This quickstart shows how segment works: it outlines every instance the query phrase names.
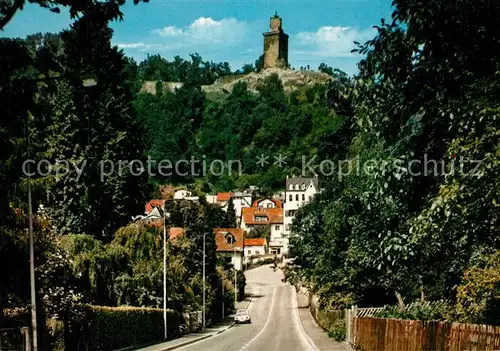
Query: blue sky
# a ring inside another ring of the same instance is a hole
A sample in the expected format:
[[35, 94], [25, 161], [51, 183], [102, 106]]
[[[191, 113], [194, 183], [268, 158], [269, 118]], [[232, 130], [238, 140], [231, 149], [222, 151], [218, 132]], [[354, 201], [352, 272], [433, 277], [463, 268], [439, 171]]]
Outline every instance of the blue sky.
[[[265, 1], [261, 0], [196, 0], [152, 0], [134, 6], [131, 0], [123, 7], [124, 21], [111, 24], [114, 30], [113, 43], [123, 49], [127, 55], [141, 61], [148, 54], [159, 54], [169, 60], [178, 55], [185, 58], [191, 53], [197, 52], [206, 60], [218, 62], [228, 61], [233, 69], [237, 69], [246, 63], [252, 63], [263, 53], [263, 33], [269, 29], [269, 19], [276, 11], [283, 19], [283, 28], [289, 36], [289, 61], [294, 68], [310, 65], [311, 69], [317, 69], [318, 65], [323, 62], [352, 74], [357, 71], [356, 64], [360, 57], [350, 53], [354, 41], [366, 41], [374, 36], [373, 25], [379, 24], [381, 18], [389, 19], [392, 12], [391, 0], [312, 0], [308, 1], [288, 0]], [[24, 10], [18, 13], [0, 35], [8, 37], [23, 37], [34, 32], [55, 32], [68, 28], [71, 22], [67, 11], [56, 14], [32, 4], [27, 4]]]

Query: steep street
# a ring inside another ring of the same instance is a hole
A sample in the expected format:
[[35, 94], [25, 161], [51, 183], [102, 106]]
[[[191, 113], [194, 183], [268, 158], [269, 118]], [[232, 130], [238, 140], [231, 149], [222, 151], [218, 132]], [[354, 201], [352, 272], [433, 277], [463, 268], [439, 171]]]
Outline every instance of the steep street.
[[253, 350], [257, 351], [264, 350], [318, 350], [303, 329], [298, 314], [296, 294], [292, 286], [281, 282], [281, 271], [274, 271], [266, 265], [247, 272], [247, 291], [253, 297], [249, 307], [253, 323], [249, 325], [237, 325], [223, 333], [179, 349], [180, 350]]

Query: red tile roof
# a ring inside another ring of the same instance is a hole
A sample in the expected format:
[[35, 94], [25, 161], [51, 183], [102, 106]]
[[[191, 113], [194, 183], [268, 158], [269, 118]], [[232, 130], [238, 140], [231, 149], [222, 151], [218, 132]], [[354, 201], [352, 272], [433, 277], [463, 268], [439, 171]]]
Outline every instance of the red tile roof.
[[231, 199], [232, 193], [230, 192], [221, 192], [217, 194], [217, 201], [229, 201], [230, 197]]
[[[283, 224], [283, 208], [265, 208], [251, 207], [249, 208], [242, 208], [242, 216], [245, 224], [267, 225], [268, 224]], [[255, 218], [256, 216], [260, 217], [260, 216], [268, 218], [266, 221], [256, 221]]]
[[[216, 251], [221, 252], [234, 251], [235, 249], [239, 250], [243, 249], [244, 245], [244, 230], [240, 228], [214, 228], [213, 231], [215, 238], [217, 248]], [[227, 241], [226, 237], [230, 233], [234, 239], [234, 243], [230, 244]]]
[[250, 246], [264, 246], [268, 243], [267, 242], [266, 238], [250, 238], [244, 240], [244, 245], [245, 247]]
[[169, 230], [169, 236], [170, 240], [173, 240], [184, 235], [185, 233], [185, 229], [181, 227], [171, 227]]
[[165, 200], [150, 200], [145, 206], [145, 213], [148, 214], [152, 211], [154, 207], [162, 207], [163, 205], [163, 201]]
[[161, 219], [157, 220], [152, 220], [145, 223], [143, 224], [148, 227], [152, 227], [163, 228], [163, 220]]
[[265, 200], [269, 200], [273, 202], [275, 204], [276, 208], [282, 208], [282, 201], [276, 199], [264, 198], [265, 199], [256, 200], [253, 202], [252, 207], [258, 207], [259, 202], [261, 202]]

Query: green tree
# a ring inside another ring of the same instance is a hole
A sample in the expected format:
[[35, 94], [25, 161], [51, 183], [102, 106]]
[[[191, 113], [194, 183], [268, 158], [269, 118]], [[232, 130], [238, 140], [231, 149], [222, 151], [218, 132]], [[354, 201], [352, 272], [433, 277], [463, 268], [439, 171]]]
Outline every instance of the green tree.
[[230, 198], [228, 202], [227, 215], [228, 221], [230, 225], [228, 226], [231, 228], [237, 227], [236, 226], [236, 212], [235, 210], [233, 198]]
[[256, 72], [260, 72], [264, 67], [264, 55], [261, 55], [255, 62], [255, 68]]

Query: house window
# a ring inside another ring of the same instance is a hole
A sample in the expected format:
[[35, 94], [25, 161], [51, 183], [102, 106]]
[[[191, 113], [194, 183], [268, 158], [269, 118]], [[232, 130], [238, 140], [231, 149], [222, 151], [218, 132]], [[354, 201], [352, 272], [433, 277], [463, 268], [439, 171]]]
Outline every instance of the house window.
[[263, 216], [256, 216], [255, 219], [255, 221], [266, 221], [267, 219], [267, 217]]
[[309, 196], [309, 202], [313, 201], [312, 200], [312, 196]]
[[258, 255], [260, 252], [261, 251], [257, 250], [254, 252]]
[[299, 184], [297, 184], [296, 183], [295, 190], [299, 190]]
[[306, 187], [304, 183], [302, 183], [301, 186], [302, 189], [304, 190]]
[[234, 244], [235, 240], [236, 239], [232, 236], [234, 235], [228, 234], [226, 236], [226, 240], [227, 244]]
[[289, 201], [293, 201], [293, 197], [291, 193], [289, 196]]
[[273, 204], [271, 203], [267, 204], [268, 209], [269, 208], [272, 208]]
[[305, 201], [305, 194], [302, 194], [302, 201]]
[[279, 231], [280, 230], [280, 226], [278, 225], [276, 225], [275, 228], [276, 231]]
[[240, 201], [241, 205], [242, 205], [246, 204], [245, 203], [244, 199], [241, 199], [241, 203]]
[[289, 189], [292, 190], [293, 190], [293, 184], [290, 184]]
[[251, 250], [248, 250], [248, 255], [251, 255]]
[[300, 195], [296, 194], [296, 201], [299, 201], [299, 196]]

